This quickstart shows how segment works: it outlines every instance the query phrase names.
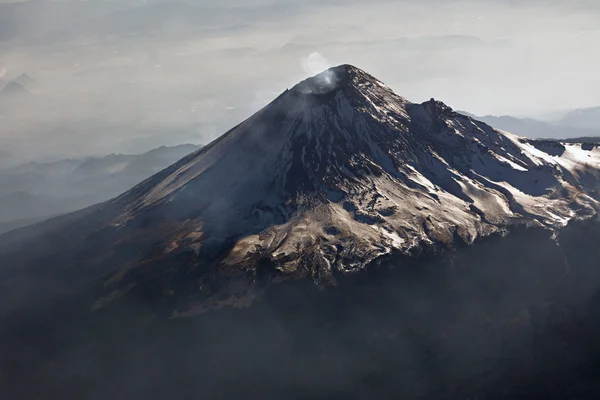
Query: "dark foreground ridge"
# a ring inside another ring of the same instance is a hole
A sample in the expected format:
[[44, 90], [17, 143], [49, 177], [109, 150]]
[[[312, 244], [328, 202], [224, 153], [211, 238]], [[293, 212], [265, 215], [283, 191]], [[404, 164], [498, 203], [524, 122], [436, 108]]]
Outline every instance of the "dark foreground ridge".
[[113, 200], [0, 237], [0, 396], [21, 399], [140, 399], [155, 398], [258, 399], [485, 398], [588, 397], [597, 393], [592, 378], [598, 351], [597, 303], [600, 273], [597, 269], [600, 197], [600, 150], [597, 145], [525, 140], [457, 113], [439, 101], [413, 104], [364, 71], [345, 64], [300, 83], [228, 133]]

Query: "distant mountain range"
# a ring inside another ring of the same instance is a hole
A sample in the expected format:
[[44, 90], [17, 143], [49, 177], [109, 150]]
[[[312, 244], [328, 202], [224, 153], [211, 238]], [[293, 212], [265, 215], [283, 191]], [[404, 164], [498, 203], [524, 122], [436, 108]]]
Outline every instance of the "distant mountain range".
[[552, 122], [539, 120], [531, 118], [519, 118], [511, 116], [477, 116], [468, 112], [460, 111], [461, 113], [486, 123], [495, 128], [513, 133], [518, 135], [535, 138], [562, 139], [592, 137], [600, 137], [600, 107], [595, 108], [581, 109], [570, 112], [558, 121]]
[[198, 145], [186, 144], [172, 147], [161, 147], [140, 155], [132, 155], [114, 154], [99, 158], [70, 159], [49, 163], [30, 163], [8, 169], [0, 170], [0, 233], [41, 220], [47, 217], [72, 211], [107, 200], [123, 192], [188, 154], [199, 149]]

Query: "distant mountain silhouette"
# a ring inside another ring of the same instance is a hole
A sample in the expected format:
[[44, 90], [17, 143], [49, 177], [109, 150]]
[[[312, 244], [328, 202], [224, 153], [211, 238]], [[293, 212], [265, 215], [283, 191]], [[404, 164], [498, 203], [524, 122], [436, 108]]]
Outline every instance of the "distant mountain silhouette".
[[[577, 124], [576, 112], [570, 114], [558, 123], [552, 123], [531, 118], [520, 118], [509, 116], [477, 116], [468, 112], [460, 111], [461, 114], [467, 115], [486, 123], [498, 129], [506, 131], [531, 138], [567, 139], [572, 138], [589, 137], [600, 136], [600, 125], [595, 126], [591, 123], [581, 123]], [[593, 121], [593, 113], [591, 110], [588, 115], [588, 121]]]
[[15, 102], [26, 103], [31, 106], [31, 100], [35, 100], [38, 98], [30, 91], [35, 85], [35, 80], [27, 74], [24, 73], [11, 80], [0, 80], [0, 102], [10, 103]]
[[52, 216], [76, 210], [114, 197], [193, 151], [197, 150], [199, 146], [188, 144], [170, 147], [163, 146], [140, 155], [130, 155], [114, 154], [99, 158], [71, 159], [48, 163], [31, 163], [0, 171], [0, 233]]
[[24, 87], [28, 87], [28, 85], [35, 83], [35, 80], [25, 73], [22, 73], [14, 79], [11, 81], [21, 85]]
[[588, 108], [575, 110], [569, 113], [560, 120], [558, 124], [566, 126], [570, 126], [579, 128], [597, 130], [595, 131], [600, 131], [600, 107], [594, 107], [592, 108]]
[[10, 81], [0, 92], [0, 96], [4, 97], [22, 95], [29, 94], [30, 92], [21, 84], [17, 82], [13, 81]]

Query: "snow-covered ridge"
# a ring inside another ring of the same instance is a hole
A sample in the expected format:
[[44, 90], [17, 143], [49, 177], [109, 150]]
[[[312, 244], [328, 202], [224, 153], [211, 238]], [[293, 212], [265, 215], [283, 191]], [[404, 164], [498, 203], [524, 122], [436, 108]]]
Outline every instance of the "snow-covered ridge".
[[417, 105], [393, 93], [386, 85], [358, 68], [343, 64], [305, 81], [275, 99], [271, 104], [206, 147], [115, 200], [113, 204], [121, 210], [119, 217], [111, 223], [119, 229], [140, 225], [140, 220], [170, 221], [158, 259], [193, 250], [199, 260], [213, 255], [222, 268], [254, 271], [258, 260], [266, 261], [286, 276], [311, 276], [317, 281], [330, 282], [336, 272], [344, 273], [363, 268], [380, 257], [394, 252], [411, 254], [425, 247], [451, 246], [457, 239], [471, 244], [476, 238], [508, 229], [513, 224], [536, 224], [552, 229], [565, 225], [570, 219], [594, 216], [600, 208], [600, 148], [590, 145], [528, 140], [493, 128], [458, 113], [436, 100]]

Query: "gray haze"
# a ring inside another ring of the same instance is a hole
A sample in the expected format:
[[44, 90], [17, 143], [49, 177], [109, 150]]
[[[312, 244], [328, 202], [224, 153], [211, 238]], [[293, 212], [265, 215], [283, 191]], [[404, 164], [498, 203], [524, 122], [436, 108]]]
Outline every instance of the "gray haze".
[[141, 155], [112, 154], [101, 158], [72, 158], [49, 163], [27, 163], [16, 167], [0, 169], [0, 233], [43, 220], [49, 217], [73, 211], [105, 201], [115, 197], [194, 151], [198, 150], [199, 146], [189, 144], [170, 147], [162, 146]]
[[299, 80], [335, 64], [347, 63], [357, 65], [386, 82], [398, 93], [416, 102], [435, 97], [455, 108], [478, 114], [554, 117], [574, 109], [600, 105], [600, 50], [600, 6], [596, 0], [514, 1], [506, 0], [346, 1], [242, 0], [217, 1], [10, 1], [0, 1], [0, 165], [111, 153], [140, 153], [158, 146], [207, 142], [250, 115]]

